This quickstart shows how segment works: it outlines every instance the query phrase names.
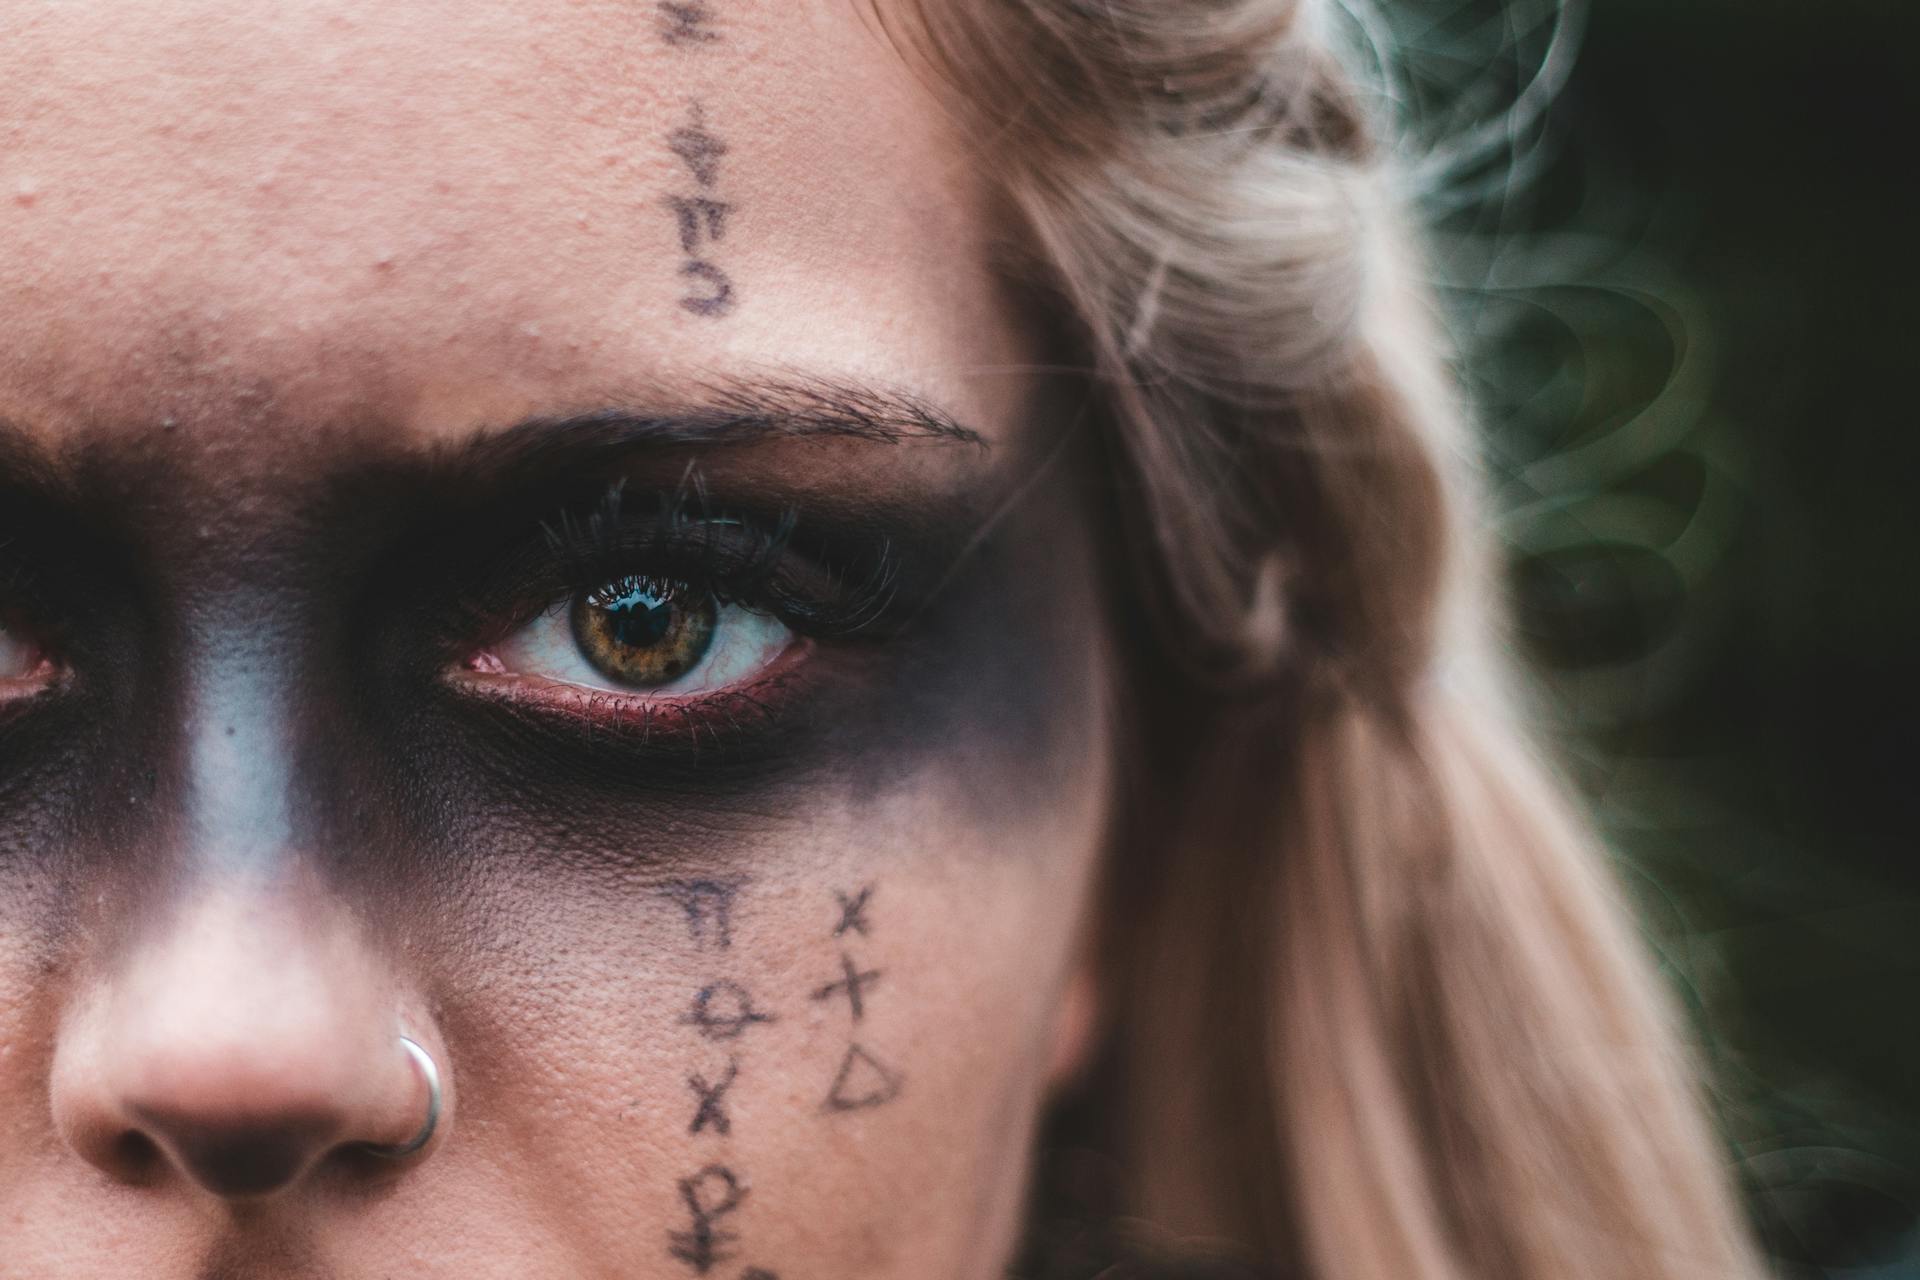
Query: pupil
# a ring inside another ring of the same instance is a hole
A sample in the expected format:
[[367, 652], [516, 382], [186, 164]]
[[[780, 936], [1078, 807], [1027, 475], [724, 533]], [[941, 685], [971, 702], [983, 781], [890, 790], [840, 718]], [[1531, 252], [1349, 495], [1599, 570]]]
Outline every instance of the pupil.
[[619, 645], [636, 648], [649, 648], [657, 645], [668, 635], [674, 620], [675, 604], [649, 588], [641, 587], [630, 589], [603, 605], [609, 616], [611, 638]]

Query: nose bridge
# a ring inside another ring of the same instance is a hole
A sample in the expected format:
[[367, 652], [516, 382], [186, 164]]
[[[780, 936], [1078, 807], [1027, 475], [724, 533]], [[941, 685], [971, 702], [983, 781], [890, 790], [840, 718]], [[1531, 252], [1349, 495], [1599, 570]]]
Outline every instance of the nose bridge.
[[230, 870], [260, 867], [285, 857], [293, 844], [294, 732], [284, 692], [292, 673], [274, 670], [271, 653], [244, 653], [220, 657], [206, 664], [196, 684], [187, 721], [187, 798], [191, 819], [187, 827], [196, 857]]
[[288, 859], [294, 847], [300, 735], [291, 692], [302, 683], [302, 644], [297, 629], [273, 623], [302, 612], [258, 589], [231, 588], [193, 608], [188, 630], [184, 716], [187, 820], [183, 827], [191, 844], [191, 860], [207, 869], [258, 873]]

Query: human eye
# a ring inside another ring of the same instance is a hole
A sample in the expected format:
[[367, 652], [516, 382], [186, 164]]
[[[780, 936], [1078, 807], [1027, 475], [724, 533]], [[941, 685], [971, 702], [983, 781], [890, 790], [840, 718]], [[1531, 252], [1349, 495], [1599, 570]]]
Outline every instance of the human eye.
[[4, 624], [0, 622], [0, 680], [16, 680], [28, 674], [37, 664], [37, 655], [29, 644]]
[[722, 597], [715, 586], [643, 572], [629, 572], [572, 592], [476, 657], [476, 670], [496, 676], [537, 680], [606, 693], [684, 699], [751, 685], [796, 648], [801, 638], [774, 615]]
[[465, 615], [493, 619], [457, 662], [457, 683], [467, 691], [509, 700], [522, 709], [658, 730], [740, 729], [785, 699], [822, 642], [877, 638], [885, 630], [891, 576], [887, 556], [823, 557], [792, 545], [796, 514], [785, 510], [768, 519], [617, 491], [598, 508], [543, 520], [537, 548], [512, 555], [501, 575], [510, 584]]
[[0, 619], [0, 699], [27, 695], [36, 692], [51, 681], [55, 673], [55, 664], [46, 649], [22, 628]]

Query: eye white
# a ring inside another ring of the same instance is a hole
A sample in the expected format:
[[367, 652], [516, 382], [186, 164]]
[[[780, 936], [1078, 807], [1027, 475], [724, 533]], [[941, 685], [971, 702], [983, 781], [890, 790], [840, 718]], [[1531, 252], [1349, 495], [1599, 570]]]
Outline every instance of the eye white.
[[691, 669], [669, 682], [645, 686], [621, 684], [597, 669], [580, 648], [571, 623], [571, 599], [551, 607], [492, 649], [495, 656], [510, 674], [538, 677], [592, 689], [629, 694], [686, 695], [717, 691], [749, 680], [782, 655], [794, 641], [794, 633], [777, 619], [737, 604], [723, 603], [717, 607], [712, 637], [705, 652]]
[[33, 647], [5, 627], [0, 625], [0, 679], [12, 679], [23, 678], [32, 673], [38, 664], [38, 656]]

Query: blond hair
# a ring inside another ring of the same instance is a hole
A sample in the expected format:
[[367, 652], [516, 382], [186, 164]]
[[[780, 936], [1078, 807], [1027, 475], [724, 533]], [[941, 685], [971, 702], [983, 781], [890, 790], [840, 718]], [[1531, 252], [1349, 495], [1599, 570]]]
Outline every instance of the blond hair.
[[1188, 679], [1139, 679], [1137, 780], [1157, 799], [1115, 858], [1112, 963], [1126, 1213], [1186, 1249], [1217, 1242], [1320, 1280], [1714, 1280], [1758, 1275], [1666, 996], [1651, 973], [1597, 847], [1519, 729], [1470, 450], [1415, 268], [1395, 173], [1309, 0], [933, 0], [875, 7], [890, 36], [955, 93], [1018, 225], [1016, 275], [1044, 281], [1081, 364], [1119, 474], [1160, 669], [1177, 657]]

